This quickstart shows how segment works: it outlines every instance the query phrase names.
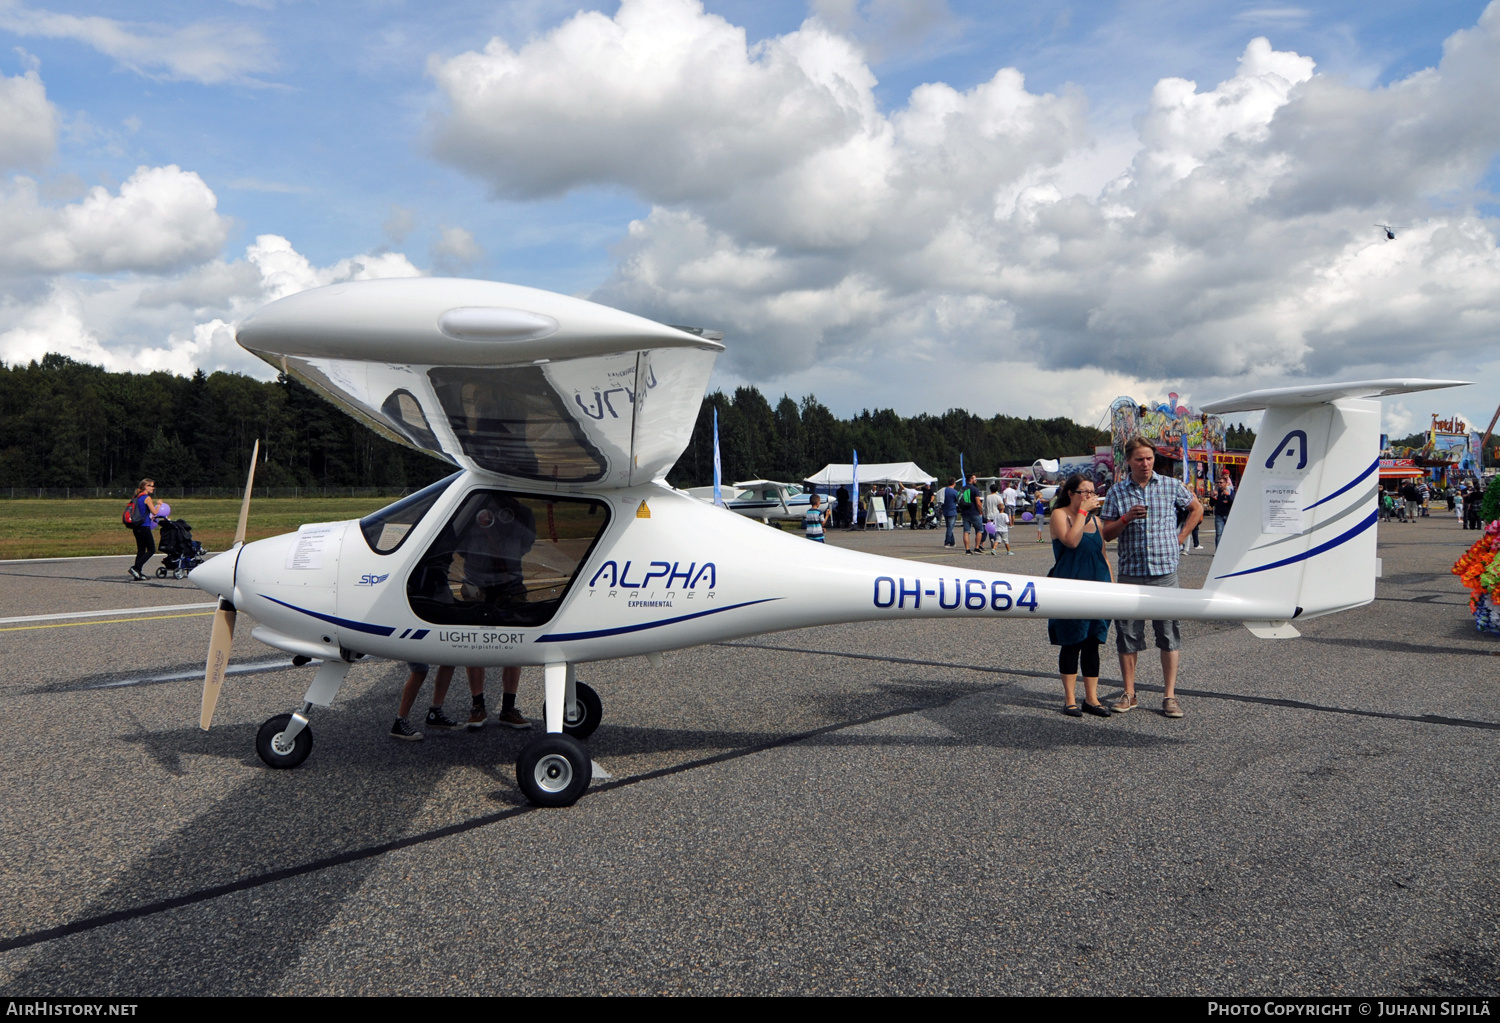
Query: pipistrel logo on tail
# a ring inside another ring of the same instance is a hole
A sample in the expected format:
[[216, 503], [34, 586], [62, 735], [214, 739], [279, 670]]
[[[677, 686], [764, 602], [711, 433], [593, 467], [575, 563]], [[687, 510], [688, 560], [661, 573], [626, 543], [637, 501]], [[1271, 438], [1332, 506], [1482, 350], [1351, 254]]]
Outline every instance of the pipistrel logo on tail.
[[1277, 460], [1284, 456], [1290, 457], [1295, 454], [1299, 457], [1295, 468], [1299, 470], [1306, 468], [1308, 443], [1305, 431], [1297, 429], [1289, 432], [1276, 447], [1270, 457], [1266, 461], [1265, 466], [1268, 470], [1275, 468]]
[[360, 586], [372, 586], [380, 584], [389, 578], [389, 574], [378, 575], [370, 574], [366, 574], [361, 576], [355, 585]]

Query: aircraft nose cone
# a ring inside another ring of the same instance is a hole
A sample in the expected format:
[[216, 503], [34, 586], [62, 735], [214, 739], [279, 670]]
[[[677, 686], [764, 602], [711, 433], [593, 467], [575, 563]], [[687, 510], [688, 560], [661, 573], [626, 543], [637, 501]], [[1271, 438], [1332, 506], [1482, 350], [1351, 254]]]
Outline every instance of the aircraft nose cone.
[[188, 577], [190, 581], [210, 594], [232, 601], [236, 566], [240, 549], [232, 549], [208, 560], [190, 572]]

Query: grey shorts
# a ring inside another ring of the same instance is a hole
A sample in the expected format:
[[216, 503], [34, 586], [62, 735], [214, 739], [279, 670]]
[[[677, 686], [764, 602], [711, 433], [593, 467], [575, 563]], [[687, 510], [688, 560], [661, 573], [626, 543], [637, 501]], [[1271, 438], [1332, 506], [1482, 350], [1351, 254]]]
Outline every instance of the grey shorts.
[[[1145, 620], [1116, 620], [1116, 644], [1118, 653], [1138, 653], [1146, 649]], [[1152, 620], [1156, 648], [1165, 651], [1174, 651], [1180, 649], [1181, 637], [1179, 621], [1174, 620]], [[1118, 582], [1125, 584], [1178, 588], [1177, 572], [1160, 576], [1137, 576], [1119, 575]]]

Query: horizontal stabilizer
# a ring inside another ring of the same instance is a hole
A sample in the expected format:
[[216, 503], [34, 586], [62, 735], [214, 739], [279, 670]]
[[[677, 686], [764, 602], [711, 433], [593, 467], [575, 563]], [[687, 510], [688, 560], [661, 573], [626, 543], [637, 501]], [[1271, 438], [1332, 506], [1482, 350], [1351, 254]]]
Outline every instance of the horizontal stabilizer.
[[1263, 389], [1205, 404], [1201, 408], [1202, 412], [1215, 415], [1282, 407], [1315, 405], [1332, 402], [1342, 398], [1371, 398], [1425, 390], [1468, 385], [1470, 381], [1421, 379], [1384, 379], [1297, 387]]

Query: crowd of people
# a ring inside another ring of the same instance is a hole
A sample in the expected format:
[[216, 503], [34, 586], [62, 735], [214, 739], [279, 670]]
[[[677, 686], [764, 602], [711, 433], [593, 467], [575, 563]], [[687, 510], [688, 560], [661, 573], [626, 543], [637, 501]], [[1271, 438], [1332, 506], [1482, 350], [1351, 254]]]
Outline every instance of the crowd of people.
[[1434, 488], [1421, 478], [1407, 481], [1394, 489], [1383, 489], [1380, 495], [1379, 515], [1381, 521], [1410, 523], [1429, 516], [1434, 507], [1444, 508], [1458, 520], [1464, 529], [1481, 529], [1480, 512], [1484, 494], [1478, 482], [1473, 480], [1463, 480], [1451, 486]]
[[[1235, 484], [1226, 469], [1210, 487], [1203, 481], [1191, 489], [1181, 481], [1155, 472], [1156, 448], [1147, 438], [1135, 437], [1125, 444], [1127, 473], [1114, 485], [1102, 484], [1075, 474], [1059, 486], [1050, 504], [1039, 500], [1040, 486], [982, 485], [977, 475], [950, 478], [945, 487], [872, 488], [860, 497], [857, 514], [846, 489], [839, 490], [832, 510], [817, 506], [808, 513], [808, 536], [822, 541], [824, 524], [834, 523], [861, 529], [873, 498], [884, 498], [886, 507], [907, 510], [909, 528], [944, 523], [944, 546], [953, 549], [961, 542], [966, 555], [996, 554], [1001, 546], [1012, 555], [1011, 530], [1020, 511], [1031, 510], [1039, 540], [1050, 534], [1055, 558], [1050, 577], [1177, 588], [1179, 558], [1202, 548], [1198, 527], [1211, 514], [1217, 550], [1235, 500]], [[1113, 622], [1123, 693], [1107, 706], [1099, 700], [1100, 647], [1108, 640], [1110, 620], [1048, 619], [1049, 642], [1059, 648], [1058, 669], [1064, 692], [1064, 713], [1070, 716], [1122, 714], [1137, 708], [1136, 682], [1139, 656], [1148, 647], [1144, 620]], [[1438, 490], [1419, 479], [1380, 493], [1380, 517], [1384, 521], [1413, 522], [1444, 503], [1466, 529], [1480, 527], [1481, 488], [1473, 481]], [[1162, 715], [1176, 719], [1185, 715], [1176, 693], [1181, 641], [1179, 621], [1152, 621], [1152, 643], [1159, 652], [1163, 681]], [[1114, 540], [1120, 570], [1117, 577], [1104, 549]], [[1081, 704], [1075, 691], [1081, 674], [1084, 692]], [[849, 508], [849, 515], [840, 521], [838, 508]]]

